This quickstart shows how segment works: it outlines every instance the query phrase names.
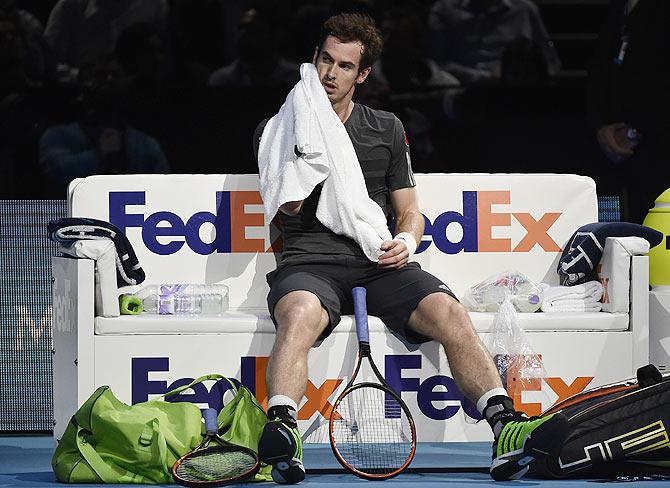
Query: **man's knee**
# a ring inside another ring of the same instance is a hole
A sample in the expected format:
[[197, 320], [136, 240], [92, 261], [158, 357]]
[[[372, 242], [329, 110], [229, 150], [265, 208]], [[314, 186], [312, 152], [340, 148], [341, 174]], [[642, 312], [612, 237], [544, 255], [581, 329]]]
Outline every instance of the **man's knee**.
[[444, 307], [445, 311], [444, 313], [448, 316], [448, 321], [451, 323], [468, 326], [471, 326], [470, 316], [468, 310], [458, 301], [449, 295], [445, 295], [444, 299], [445, 303]]
[[321, 305], [321, 303], [317, 296], [312, 293], [307, 291], [300, 290], [291, 292], [280, 299], [275, 307], [274, 314], [277, 325], [277, 330], [278, 334], [299, 338], [316, 338], [323, 330], [328, 322], [327, 314]]
[[417, 311], [423, 316], [427, 316], [435, 320], [443, 319], [446, 317], [456, 321], [467, 320], [469, 316], [467, 309], [457, 300], [447, 293], [433, 293], [422, 300], [417, 307]]
[[434, 339], [441, 341], [451, 334], [463, 332], [474, 333], [474, 329], [467, 309], [458, 301], [448, 294], [442, 293], [435, 293], [423, 299], [419, 304], [410, 319], [410, 324], [415, 326], [414, 328]]

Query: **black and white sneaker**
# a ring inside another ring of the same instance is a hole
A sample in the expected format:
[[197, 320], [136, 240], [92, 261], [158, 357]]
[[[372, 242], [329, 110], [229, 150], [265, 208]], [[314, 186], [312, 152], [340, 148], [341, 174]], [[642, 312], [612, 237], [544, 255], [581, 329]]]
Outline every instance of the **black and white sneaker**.
[[519, 479], [528, 472], [532, 464], [537, 458], [548, 455], [560, 448], [568, 434], [569, 430], [567, 418], [562, 414], [559, 413], [539, 418], [535, 417], [529, 418], [519, 415], [514, 419], [505, 423], [499, 435], [495, 440], [493, 446], [493, 458], [490, 470], [491, 477], [498, 481], [503, 481]]
[[302, 459], [302, 441], [295, 421], [290, 417], [281, 416], [270, 419], [266, 425], [259, 441], [258, 452], [261, 461], [272, 466], [272, 477], [275, 482], [285, 484], [295, 484], [305, 479], [305, 471]]

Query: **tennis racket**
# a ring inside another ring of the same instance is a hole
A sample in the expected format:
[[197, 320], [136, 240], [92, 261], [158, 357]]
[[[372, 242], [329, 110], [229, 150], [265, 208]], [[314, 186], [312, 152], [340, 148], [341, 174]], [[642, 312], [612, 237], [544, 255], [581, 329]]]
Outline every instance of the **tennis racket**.
[[[192, 487], [216, 487], [244, 480], [256, 474], [260, 467], [259, 459], [256, 453], [250, 449], [227, 442], [218, 434], [216, 409], [208, 408], [202, 410], [206, 431], [205, 439], [197, 448], [182, 457], [173, 465], [172, 472], [175, 482], [183, 486]], [[217, 441], [212, 446], [212, 441]]]
[[[413, 419], [407, 406], [381, 375], [371, 356], [367, 316], [366, 289], [362, 287], [356, 287], [352, 289], [355, 318], [359, 347], [356, 365], [350, 381], [335, 402], [330, 416], [329, 429], [331, 447], [337, 459], [344, 468], [359, 477], [371, 480], [381, 480], [391, 478], [399, 474], [408, 467], [414, 457], [416, 446], [416, 433]], [[370, 366], [377, 378], [378, 382], [355, 382], [364, 358], [368, 360]]]

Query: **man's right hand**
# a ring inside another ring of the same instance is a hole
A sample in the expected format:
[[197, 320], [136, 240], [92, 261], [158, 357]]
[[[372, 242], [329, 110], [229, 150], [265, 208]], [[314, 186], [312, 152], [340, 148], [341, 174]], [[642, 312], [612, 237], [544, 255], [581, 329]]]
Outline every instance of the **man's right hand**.
[[629, 158], [633, 155], [633, 149], [635, 144], [628, 140], [627, 131], [629, 127], [626, 123], [621, 122], [607, 125], [600, 127], [597, 132], [597, 140], [606, 157], [611, 161], [615, 163], [619, 163]]

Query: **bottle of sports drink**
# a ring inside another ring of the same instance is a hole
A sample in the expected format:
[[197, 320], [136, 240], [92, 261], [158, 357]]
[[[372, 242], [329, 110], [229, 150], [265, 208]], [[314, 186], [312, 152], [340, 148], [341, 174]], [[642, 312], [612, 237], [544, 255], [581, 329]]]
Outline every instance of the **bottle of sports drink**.
[[177, 314], [193, 315], [197, 314], [208, 315], [218, 315], [227, 310], [229, 306], [228, 287], [223, 284], [206, 285], [202, 284], [161, 284], [159, 285], [149, 285], [138, 291], [135, 295], [142, 300], [144, 312], [148, 313], [168, 315]]

